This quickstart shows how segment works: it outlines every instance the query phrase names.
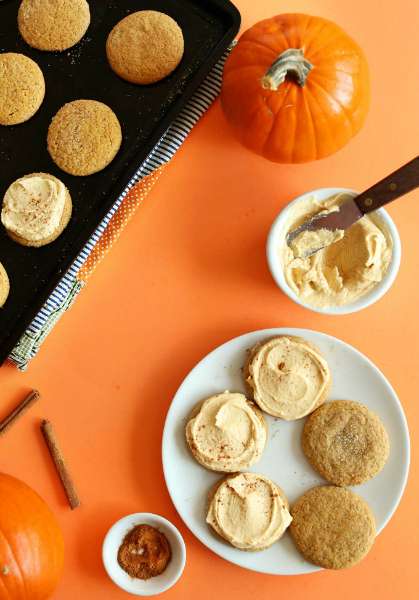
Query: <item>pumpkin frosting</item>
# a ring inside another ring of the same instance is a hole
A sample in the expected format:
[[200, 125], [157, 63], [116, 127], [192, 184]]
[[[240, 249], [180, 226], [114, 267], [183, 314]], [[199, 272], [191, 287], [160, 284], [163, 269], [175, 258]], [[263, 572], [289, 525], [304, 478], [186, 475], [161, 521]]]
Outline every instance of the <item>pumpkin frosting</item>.
[[26, 176], [12, 183], [4, 196], [1, 218], [3, 225], [10, 231], [22, 238], [32, 241], [38, 241], [49, 237], [59, 228], [65, 205], [66, 197], [66, 189], [63, 183], [56, 178], [47, 174], [40, 173]]
[[[281, 250], [285, 279], [296, 295], [309, 304], [319, 307], [325, 307], [345, 305], [354, 302], [369, 292], [382, 280], [388, 269], [392, 255], [392, 239], [377, 216], [373, 214], [362, 218], [345, 231], [328, 232], [324, 230], [302, 233], [293, 241], [291, 249], [284, 240]], [[344, 194], [339, 194], [321, 202], [311, 197], [305, 202], [299, 203], [291, 216], [287, 227], [288, 231], [296, 228], [308, 219], [322, 211], [338, 210], [341, 203], [348, 197]], [[323, 248], [309, 257], [305, 257], [304, 253], [311, 248], [319, 248]]]
[[254, 404], [248, 401], [244, 395], [239, 393], [231, 393], [226, 391], [206, 399], [199, 408], [194, 411], [186, 427], [186, 438], [189, 446], [194, 456], [199, 463], [210, 470], [225, 472], [234, 472], [247, 468], [260, 459], [266, 443], [267, 433], [267, 427], [263, 416]]
[[281, 489], [266, 477], [253, 473], [239, 473], [223, 481], [217, 488], [211, 499], [206, 520], [219, 535], [236, 547], [243, 550], [261, 550], [267, 548], [280, 538], [292, 521], [288, 508], [288, 503]]
[[324, 402], [331, 384], [331, 375], [327, 363], [315, 346], [303, 339], [295, 336], [278, 336], [255, 346], [251, 351], [245, 370], [247, 384], [252, 388], [254, 400], [262, 410], [275, 417], [291, 420], [301, 418], [309, 414]]

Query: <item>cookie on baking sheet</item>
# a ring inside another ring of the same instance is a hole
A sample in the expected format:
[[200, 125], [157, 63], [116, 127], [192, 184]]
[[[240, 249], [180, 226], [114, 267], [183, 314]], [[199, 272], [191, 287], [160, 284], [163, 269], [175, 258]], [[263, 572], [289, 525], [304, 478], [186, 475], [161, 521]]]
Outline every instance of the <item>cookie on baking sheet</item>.
[[18, 13], [18, 27], [21, 34], [26, 43], [34, 48], [45, 51], [62, 51], [70, 48], [79, 42], [86, 32], [90, 23], [90, 12], [89, 5], [86, 0], [22, 0]]
[[243, 371], [245, 381], [257, 405], [265, 412], [273, 416], [288, 420], [293, 420], [301, 418], [312, 412], [325, 401], [331, 386], [332, 380], [330, 370], [326, 361], [315, 346], [301, 337], [289, 335], [282, 335], [260, 342], [250, 349]]
[[280, 539], [292, 520], [289, 510], [288, 500], [279, 486], [263, 475], [248, 472], [229, 475], [217, 483], [210, 491], [208, 498], [208, 508], [206, 521], [219, 536], [238, 549], [248, 551], [259, 551], [267, 548]]
[[264, 416], [254, 403], [248, 400], [243, 394], [226, 391], [210, 397], [199, 403], [192, 412], [186, 426], [186, 440], [193, 456], [201, 465], [210, 470], [221, 472], [235, 472], [249, 468], [260, 459], [266, 445], [268, 428]]
[[47, 141], [49, 153], [54, 162], [64, 171], [70, 174], [80, 176], [87, 176], [102, 170], [112, 162], [119, 150], [122, 140], [121, 126], [114, 112], [106, 104], [93, 100], [82, 99], [66, 103], [54, 116], [49, 127]]
[[1, 262], [0, 263], [0, 308], [3, 307], [8, 297], [10, 289], [10, 285], [8, 276], [6, 271]]
[[115, 25], [108, 37], [106, 45], [107, 58], [113, 71], [122, 78], [132, 83], [139, 84], [151, 84], [165, 78], [179, 65], [184, 53], [184, 40], [182, 31], [174, 19], [163, 13], [150, 10], [145, 10], [130, 14]]
[[0, 53], [0, 125], [14, 125], [22, 123], [31, 118], [39, 109], [43, 101], [45, 94], [45, 82], [43, 74], [40, 68], [33, 60], [22, 54], [14, 53]]
[[306, 421], [302, 435], [302, 446], [304, 453], [314, 469], [328, 481], [340, 486], [348, 486], [360, 484], [374, 477], [384, 466], [389, 455], [389, 440], [388, 435], [379, 417], [372, 412], [365, 406], [356, 402], [342, 400], [329, 402], [318, 408]]
[[376, 533], [375, 518], [367, 503], [357, 495], [348, 489], [332, 486], [323, 486], [313, 488], [301, 496], [294, 504], [291, 509], [292, 520], [290, 531], [296, 545], [306, 560], [319, 566], [330, 569], [340, 569], [350, 567], [362, 560], [372, 547]]
[[52, 175], [44, 173], [34, 173], [25, 176], [13, 182], [6, 191], [3, 201], [1, 216], [1, 220], [10, 238], [24, 246], [39, 247], [49, 244], [58, 238], [68, 224], [72, 214], [72, 202], [70, 194], [65, 185], [57, 178]]

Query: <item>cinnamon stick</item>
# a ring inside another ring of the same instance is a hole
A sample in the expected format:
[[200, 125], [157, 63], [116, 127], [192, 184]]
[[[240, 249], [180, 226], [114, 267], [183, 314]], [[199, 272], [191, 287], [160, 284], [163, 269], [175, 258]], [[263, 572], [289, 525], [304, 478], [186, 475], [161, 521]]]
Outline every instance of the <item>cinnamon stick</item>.
[[72, 479], [68, 469], [60, 447], [57, 440], [51, 423], [44, 419], [41, 424], [41, 430], [48, 447], [48, 449], [52, 458], [56, 469], [65, 491], [69, 504], [72, 510], [76, 508], [80, 505], [80, 501]]
[[32, 390], [15, 408], [7, 417], [0, 422], [0, 435], [3, 435], [40, 397], [40, 393], [36, 390]]

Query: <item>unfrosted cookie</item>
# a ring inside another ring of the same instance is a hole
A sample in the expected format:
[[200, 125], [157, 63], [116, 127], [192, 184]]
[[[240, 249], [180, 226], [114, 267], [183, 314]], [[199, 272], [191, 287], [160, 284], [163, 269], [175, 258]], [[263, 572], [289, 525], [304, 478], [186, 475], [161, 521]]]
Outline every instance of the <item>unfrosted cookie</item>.
[[389, 439], [386, 431], [380, 419], [365, 406], [356, 402], [348, 401], [333, 401], [325, 404], [312, 413], [305, 423], [302, 435], [302, 448], [311, 465], [328, 481], [340, 486], [355, 485], [362, 483], [372, 478], [385, 466], [389, 453]]
[[258, 551], [268, 548], [282, 536], [292, 520], [289, 511], [289, 506], [287, 498], [279, 486], [263, 475], [248, 472], [230, 475], [218, 482], [210, 491], [208, 499], [208, 509], [206, 521], [218, 535], [238, 549], [248, 551]]
[[40, 107], [43, 101], [45, 93], [45, 83], [42, 71], [36, 63], [25, 55], [14, 53], [2, 53], [0, 56], [0, 125], [13, 125], [25, 122], [33, 116]]
[[62, 51], [70, 48], [80, 41], [86, 32], [90, 22], [90, 12], [88, 3], [84, 0], [22, 0], [18, 13], [18, 26], [23, 39], [31, 46], [37, 49], [47, 51]]
[[344, 488], [332, 486], [323, 486], [313, 488], [301, 496], [292, 506], [291, 513], [293, 519], [290, 528], [291, 534], [299, 550], [308, 561], [325, 568], [332, 569], [340, 569], [350, 567], [359, 562], [369, 551], [373, 544], [376, 532], [374, 515], [366, 502], [353, 492]]
[[53, 118], [49, 127], [47, 140], [49, 152], [54, 162], [64, 171], [72, 175], [85, 176], [95, 173], [105, 168], [115, 157], [120, 147], [122, 140], [122, 134], [119, 122], [115, 114], [106, 104], [93, 100], [77, 100], [64, 105]]
[[168, 15], [156, 11], [146, 10], [132, 13], [117, 23], [108, 36], [106, 50], [109, 63], [114, 72], [122, 78], [130, 82], [138, 84], [148, 84], [156, 82], [166, 77], [179, 65], [184, 53], [184, 41], [182, 31], [176, 22]]
[[200, 464], [208, 469], [220, 472], [235, 472], [246, 469], [256, 463], [261, 457], [267, 441], [267, 425], [263, 415], [259, 409], [242, 394], [225, 391], [225, 392], [209, 397], [199, 404], [192, 412], [186, 427], [186, 440], [193, 456]]
[[6, 301], [9, 294], [10, 288], [9, 279], [6, 271], [0, 261], [0, 307], [1, 309], [4, 305]]
[[317, 348], [306, 340], [297, 336], [287, 335], [281, 335], [256, 344], [250, 351], [244, 369], [244, 379], [257, 405], [265, 412], [273, 416], [288, 420], [300, 419], [310, 413], [324, 402], [330, 389], [332, 380], [330, 370], [326, 361]]
[[15, 241], [25, 246], [40, 247], [50, 243], [57, 239], [68, 224], [72, 211], [72, 202], [70, 194], [65, 185], [57, 178], [52, 175], [44, 173], [32, 173], [17, 180], [10, 185], [5, 194], [2, 207], [1, 220], [9, 236]]

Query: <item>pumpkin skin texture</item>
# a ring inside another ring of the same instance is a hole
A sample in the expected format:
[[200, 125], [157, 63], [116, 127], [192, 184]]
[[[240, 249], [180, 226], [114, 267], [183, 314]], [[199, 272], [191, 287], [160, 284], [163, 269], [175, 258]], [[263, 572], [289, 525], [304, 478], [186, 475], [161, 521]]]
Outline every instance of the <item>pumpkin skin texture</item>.
[[56, 587], [62, 571], [64, 554], [64, 546], [62, 534], [54, 516], [44, 501], [28, 486], [14, 477], [0, 473], [0, 600], [44, 600], [49, 597]]
[[[368, 64], [360, 47], [337, 25], [325, 19], [301, 14], [283, 14], [257, 23], [243, 34], [225, 64], [221, 97], [223, 110], [238, 140], [246, 147], [272, 161], [282, 163], [301, 163], [326, 157], [343, 147], [362, 127], [369, 107], [370, 93]], [[267, 89], [265, 77], [273, 64], [284, 52], [296, 48], [312, 68], [305, 75], [305, 82], [302, 86], [291, 73], [274, 89]]]

